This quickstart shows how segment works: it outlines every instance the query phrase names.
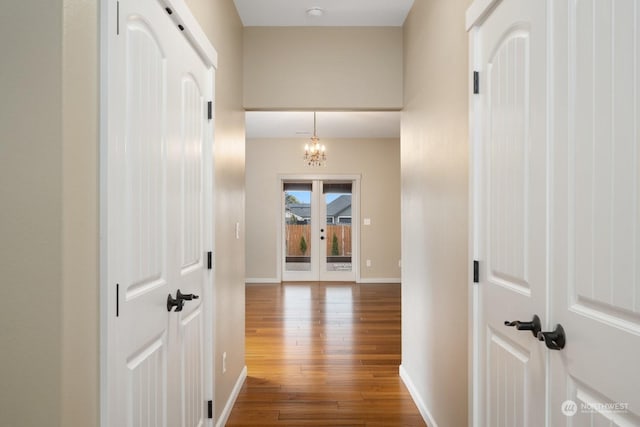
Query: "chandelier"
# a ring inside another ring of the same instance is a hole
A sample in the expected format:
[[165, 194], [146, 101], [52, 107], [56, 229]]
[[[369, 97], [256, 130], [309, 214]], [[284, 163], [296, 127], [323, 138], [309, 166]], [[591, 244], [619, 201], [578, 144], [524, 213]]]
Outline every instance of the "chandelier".
[[308, 166], [324, 166], [326, 161], [325, 146], [320, 144], [317, 136], [316, 127], [316, 112], [314, 112], [314, 128], [313, 135], [311, 138], [311, 144], [305, 144], [305, 148], [304, 159]]

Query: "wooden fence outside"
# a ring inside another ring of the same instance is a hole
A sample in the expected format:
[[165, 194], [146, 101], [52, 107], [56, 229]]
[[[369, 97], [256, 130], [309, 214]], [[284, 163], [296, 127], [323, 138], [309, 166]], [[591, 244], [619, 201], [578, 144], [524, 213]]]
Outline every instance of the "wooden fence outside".
[[[339, 225], [328, 225], [326, 229], [325, 238], [327, 246], [327, 256], [335, 255], [340, 256], [351, 256], [352, 252], [352, 236], [350, 224], [341, 224]], [[310, 224], [286, 224], [286, 252], [287, 256], [309, 256], [311, 247], [310, 236]], [[338, 254], [332, 253], [333, 239], [335, 234], [338, 244]], [[304, 235], [307, 247], [307, 251], [303, 254], [301, 250], [301, 240]]]

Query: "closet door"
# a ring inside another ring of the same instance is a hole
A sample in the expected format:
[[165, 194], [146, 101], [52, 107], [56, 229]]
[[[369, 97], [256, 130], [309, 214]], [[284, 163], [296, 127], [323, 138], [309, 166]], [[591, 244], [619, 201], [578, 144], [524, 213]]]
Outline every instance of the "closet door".
[[[494, 427], [529, 426], [544, 426], [545, 420], [546, 347], [536, 339], [538, 327], [546, 327], [547, 271], [547, 155], [546, 40], [545, 3], [525, 0], [506, 0], [501, 2], [475, 31], [473, 49], [478, 59], [475, 70], [479, 71], [479, 92], [471, 101], [477, 103], [481, 128], [472, 144], [474, 151], [474, 171], [475, 223], [474, 236], [475, 257], [479, 262], [479, 282], [476, 286], [474, 367], [475, 371], [475, 417], [477, 425]], [[532, 322], [530, 329], [525, 322]]]
[[114, 298], [109, 315], [111, 324], [108, 350], [109, 426], [165, 426], [177, 422], [177, 412], [170, 410], [170, 376], [173, 371], [170, 366], [170, 314], [164, 306], [168, 293], [173, 292], [173, 264], [169, 236], [173, 233], [167, 219], [167, 176], [169, 169], [167, 156], [168, 78], [172, 42], [166, 28], [170, 21], [158, 3], [152, 0], [120, 2], [117, 31], [111, 36], [110, 91], [109, 113], [111, 121], [107, 160], [108, 224], [108, 268], [109, 296]]
[[121, 0], [115, 11], [117, 25], [109, 38], [108, 109], [108, 134], [106, 150], [106, 204], [108, 211], [105, 237], [107, 241], [108, 329], [106, 348], [106, 374], [103, 379], [107, 389], [105, 425], [121, 427], [154, 426], [196, 427], [205, 425], [205, 401], [211, 398], [211, 353], [205, 347], [213, 345], [210, 322], [212, 271], [207, 269], [206, 253], [212, 249], [212, 118], [208, 117], [207, 102], [213, 99], [213, 71], [174, 21], [179, 11], [183, 19], [186, 15], [181, 3], [173, 4], [174, 10], [154, 0]]
[[640, 63], [640, 1], [562, 0], [553, 5], [555, 118], [553, 152], [553, 190], [552, 229], [551, 321], [562, 325], [567, 335], [566, 347], [561, 351], [551, 351], [551, 419], [553, 425], [640, 426]]

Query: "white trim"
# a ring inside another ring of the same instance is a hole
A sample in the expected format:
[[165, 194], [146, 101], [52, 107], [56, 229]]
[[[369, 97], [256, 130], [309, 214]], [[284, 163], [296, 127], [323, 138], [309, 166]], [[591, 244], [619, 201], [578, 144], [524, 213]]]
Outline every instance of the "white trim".
[[184, 28], [183, 33], [188, 40], [191, 41], [194, 48], [201, 56], [205, 63], [217, 69], [217, 64], [218, 60], [216, 51], [186, 4], [184, 0], [164, 0], [164, 3], [174, 11], [170, 16], [176, 25], [181, 24]]
[[221, 427], [225, 426], [232, 411], [233, 407], [242, 387], [247, 376], [247, 368], [245, 365], [238, 378], [221, 414], [216, 423], [216, 427]]
[[[468, 257], [467, 262], [470, 267], [475, 259], [482, 262], [479, 249], [480, 242], [478, 234], [480, 227], [480, 195], [479, 188], [481, 181], [481, 165], [479, 151], [482, 141], [482, 105], [484, 94], [473, 94], [473, 82], [470, 77], [469, 84], [469, 139], [468, 143], [469, 149], [469, 204]], [[468, 426], [480, 426], [484, 409], [480, 404], [481, 395], [480, 370], [480, 323], [480, 289], [473, 281], [473, 269], [469, 267], [468, 278], [469, 287], [468, 304], [468, 347], [470, 351], [468, 357]], [[473, 70], [480, 71], [480, 85], [484, 86], [482, 64], [480, 54], [478, 27], [469, 30], [469, 75], [471, 76]]]
[[421, 396], [417, 390], [407, 371], [402, 364], [399, 368], [399, 373], [400, 377], [407, 388], [423, 419], [429, 427], [438, 427], [438, 425], [428, 409]]
[[467, 8], [466, 13], [466, 26], [465, 28], [467, 32], [474, 26], [480, 25], [486, 18], [492, 10], [501, 0], [474, 0], [472, 4]]
[[280, 283], [281, 281], [277, 278], [245, 278], [245, 284], [269, 284]]
[[401, 278], [361, 278], [355, 283], [381, 283], [400, 284], [401, 282]]

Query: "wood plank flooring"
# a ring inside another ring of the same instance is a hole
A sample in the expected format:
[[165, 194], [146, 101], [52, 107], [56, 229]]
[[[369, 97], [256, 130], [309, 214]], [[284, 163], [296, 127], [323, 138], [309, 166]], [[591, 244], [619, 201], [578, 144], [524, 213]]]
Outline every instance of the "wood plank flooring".
[[246, 285], [246, 354], [248, 377], [239, 395], [226, 426], [421, 426], [425, 425], [398, 374], [400, 359], [400, 286], [396, 284], [365, 284], [318, 282], [269, 285]]

